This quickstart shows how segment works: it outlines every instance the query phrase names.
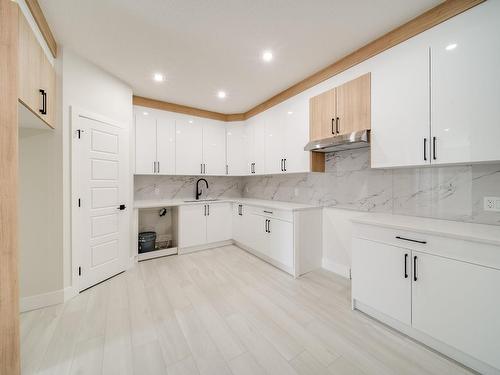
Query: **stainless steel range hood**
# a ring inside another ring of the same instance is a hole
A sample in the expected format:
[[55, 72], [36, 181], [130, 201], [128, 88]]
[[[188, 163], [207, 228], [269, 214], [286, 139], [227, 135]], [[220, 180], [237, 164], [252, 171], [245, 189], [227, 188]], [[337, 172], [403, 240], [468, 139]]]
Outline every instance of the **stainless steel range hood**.
[[330, 152], [354, 149], [369, 147], [370, 145], [370, 130], [365, 130], [363, 131], [353, 132], [348, 134], [340, 135], [309, 142], [304, 148], [305, 151], [322, 152]]

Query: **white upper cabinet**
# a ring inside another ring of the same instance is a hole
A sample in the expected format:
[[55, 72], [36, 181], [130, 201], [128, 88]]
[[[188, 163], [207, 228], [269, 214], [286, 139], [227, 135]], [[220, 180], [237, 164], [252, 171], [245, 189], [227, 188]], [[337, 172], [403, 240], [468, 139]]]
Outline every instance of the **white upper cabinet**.
[[227, 175], [233, 175], [240, 176], [249, 174], [248, 163], [248, 141], [249, 143], [248, 134], [244, 122], [226, 123], [226, 147], [227, 169]]
[[433, 34], [431, 45], [431, 75], [432, 141], [436, 143], [436, 151], [432, 156], [432, 164], [464, 163], [500, 160], [500, 77], [499, 73], [500, 61], [500, 1], [489, 1], [476, 7], [461, 15], [454, 18], [439, 26], [439, 30]]
[[157, 117], [156, 134], [156, 140], [157, 166], [156, 166], [158, 174], [166, 174], [170, 175], [175, 174], [175, 120], [172, 118], [168, 118], [161, 116]]
[[136, 113], [135, 118], [135, 174], [156, 174], [156, 160], [157, 162], [156, 153], [156, 120], [153, 116], [145, 115], [141, 113]]
[[308, 101], [300, 97], [291, 99], [286, 104], [281, 112], [285, 131], [284, 148], [284, 171], [288, 173], [310, 172], [310, 152], [303, 151], [303, 148], [309, 139], [309, 124]]
[[176, 174], [181, 175], [197, 175], [202, 174], [203, 165], [203, 156], [202, 152], [203, 138], [203, 128], [199, 120], [193, 120], [186, 118], [177, 118], [176, 123]]
[[203, 174], [210, 175], [226, 175], [226, 131], [224, 122], [208, 120], [203, 120], [203, 132], [202, 136], [203, 142]]
[[417, 38], [399, 45], [377, 56], [375, 66], [371, 73], [371, 107], [372, 111], [371, 138], [371, 167], [376, 168], [383, 168], [403, 166], [416, 166], [430, 164], [430, 158], [429, 65], [429, 46]]
[[276, 174], [284, 172], [285, 135], [284, 116], [281, 116], [281, 106], [277, 106], [272, 108], [265, 112], [266, 121], [265, 122], [265, 174]]
[[266, 120], [263, 114], [259, 114], [246, 121], [246, 136], [248, 141], [247, 152], [248, 157], [247, 162], [247, 174], [265, 174], [265, 156]]

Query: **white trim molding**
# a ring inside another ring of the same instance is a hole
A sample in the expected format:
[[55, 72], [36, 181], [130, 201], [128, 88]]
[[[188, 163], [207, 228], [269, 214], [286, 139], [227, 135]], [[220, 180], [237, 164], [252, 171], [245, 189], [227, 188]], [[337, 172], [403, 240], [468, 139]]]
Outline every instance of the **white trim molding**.
[[323, 257], [322, 262], [322, 268], [341, 276], [349, 279], [350, 277], [350, 266], [346, 265], [344, 265], [330, 261]]
[[20, 312], [25, 312], [46, 307], [62, 303], [65, 301], [65, 290], [63, 289], [45, 293], [26, 297], [20, 298]]

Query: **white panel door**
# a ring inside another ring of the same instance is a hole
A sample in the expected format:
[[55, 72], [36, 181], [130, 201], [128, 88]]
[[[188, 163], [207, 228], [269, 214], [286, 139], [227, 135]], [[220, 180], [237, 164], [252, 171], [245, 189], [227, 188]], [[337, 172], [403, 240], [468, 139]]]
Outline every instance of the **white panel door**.
[[203, 129], [203, 152], [204, 174], [209, 175], [226, 175], [226, 134], [225, 125], [223, 122], [219, 121], [204, 120]]
[[430, 163], [430, 154], [429, 63], [429, 47], [418, 36], [377, 56], [371, 75], [371, 116], [372, 120], [371, 129], [371, 168], [378, 168], [425, 165]]
[[156, 146], [157, 150], [157, 174], [170, 175], [175, 174], [175, 120], [166, 118], [159, 116], [157, 120], [157, 142]]
[[196, 204], [194, 205], [184, 205], [179, 207], [178, 214], [178, 233], [179, 237], [178, 242], [180, 248], [202, 245], [206, 243], [207, 237], [206, 205], [200, 205]]
[[281, 116], [283, 120], [285, 137], [284, 140], [284, 159], [285, 157], [284, 169], [286, 173], [310, 172], [310, 152], [304, 151], [304, 147], [309, 141], [309, 122], [308, 101], [300, 97], [290, 99], [281, 111]]
[[155, 174], [156, 167], [154, 166], [157, 159], [156, 148], [156, 118], [150, 115], [145, 115], [141, 113], [137, 113], [135, 116], [135, 174]]
[[500, 357], [499, 353], [500, 343], [500, 303], [498, 297], [498, 286], [500, 286], [500, 271], [485, 267], [441, 257], [413, 251], [413, 256], [416, 256], [416, 278], [413, 282], [412, 289], [412, 323], [413, 327], [478, 359], [485, 362], [494, 367], [500, 368]]
[[284, 172], [284, 167], [285, 141], [284, 120], [280, 113], [283, 109], [283, 106], [276, 106], [265, 112], [266, 117], [265, 130], [265, 174], [278, 174]]
[[176, 120], [176, 131], [175, 160], [176, 166], [175, 170], [177, 175], [198, 175], [202, 174], [202, 166], [203, 162], [202, 151], [203, 127], [200, 121], [181, 118]]
[[411, 251], [394, 246], [357, 238], [353, 238], [352, 267], [352, 294], [353, 298], [407, 325], [411, 325]]
[[432, 164], [462, 163], [500, 160], [500, 76], [499, 72], [500, 62], [500, 1], [489, 1], [471, 10], [440, 25], [433, 36], [431, 47], [432, 129], [432, 141], [436, 143], [436, 153], [432, 155]]
[[269, 256], [276, 261], [287, 267], [293, 267], [294, 261], [294, 257], [293, 224], [285, 221], [273, 219], [269, 219], [268, 225], [269, 251]]
[[235, 123], [230, 123], [226, 124], [226, 139], [227, 157], [228, 175], [233, 175], [240, 176], [249, 174], [248, 169], [248, 137], [245, 125], [242, 121]]
[[232, 220], [231, 203], [211, 203], [207, 205], [207, 243], [217, 242], [229, 240], [232, 238]]
[[73, 119], [74, 135], [78, 129], [82, 138], [73, 137], [73, 164], [72, 177], [73, 215], [74, 221], [72, 230], [74, 255], [80, 275], [76, 285], [79, 292], [125, 270], [129, 255], [129, 148], [128, 131], [124, 129], [102, 121], [94, 120], [76, 114]]

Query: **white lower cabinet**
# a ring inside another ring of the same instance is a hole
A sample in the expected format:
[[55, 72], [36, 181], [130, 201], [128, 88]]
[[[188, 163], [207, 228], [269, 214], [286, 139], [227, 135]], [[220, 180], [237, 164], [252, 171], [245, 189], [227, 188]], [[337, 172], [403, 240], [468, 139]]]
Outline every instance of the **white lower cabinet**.
[[223, 241], [230, 240], [232, 236], [231, 225], [231, 203], [220, 202], [219, 203], [184, 205], [179, 207], [179, 227], [178, 231], [179, 243], [179, 248], [185, 248]]
[[402, 235], [387, 228], [354, 224], [354, 230], [352, 264], [352, 291], [353, 307], [368, 313], [481, 373], [497, 375], [500, 371], [500, 304], [497, 294], [500, 283], [500, 248], [486, 244], [426, 235], [418, 232], [406, 232]]
[[406, 324], [411, 324], [411, 285], [410, 264], [411, 251], [394, 246], [357, 238], [353, 238], [352, 271], [352, 294], [354, 299], [359, 300], [385, 314]]
[[267, 243], [268, 247], [267, 251], [267, 255], [274, 260], [288, 268], [292, 268], [294, 264], [293, 237], [293, 223], [281, 220], [271, 219], [273, 218], [267, 218], [268, 221], [267, 226]]

